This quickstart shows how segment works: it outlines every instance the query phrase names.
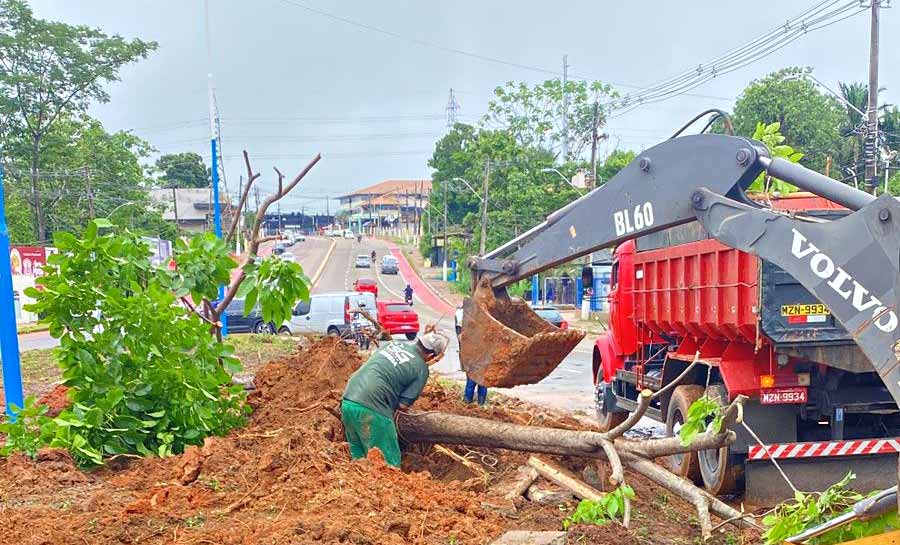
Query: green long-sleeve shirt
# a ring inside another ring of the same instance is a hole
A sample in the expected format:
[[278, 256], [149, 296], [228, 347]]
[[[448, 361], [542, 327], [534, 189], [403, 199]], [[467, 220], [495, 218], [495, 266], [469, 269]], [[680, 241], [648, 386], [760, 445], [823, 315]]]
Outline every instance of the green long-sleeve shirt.
[[343, 398], [369, 408], [392, 419], [400, 403], [409, 406], [418, 398], [429, 376], [429, 369], [423, 357], [414, 343], [391, 342], [378, 349], [350, 378], [343, 394]]

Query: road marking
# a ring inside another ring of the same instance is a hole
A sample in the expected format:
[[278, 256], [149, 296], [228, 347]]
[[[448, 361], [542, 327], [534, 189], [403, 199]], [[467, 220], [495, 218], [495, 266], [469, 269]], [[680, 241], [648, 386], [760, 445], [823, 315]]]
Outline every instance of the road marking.
[[316, 285], [332, 255], [334, 250], [336, 246], [336, 240], [332, 238], [330, 241], [331, 244], [322, 262], [313, 276], [311, 280], [310, 288], [312, 288]]

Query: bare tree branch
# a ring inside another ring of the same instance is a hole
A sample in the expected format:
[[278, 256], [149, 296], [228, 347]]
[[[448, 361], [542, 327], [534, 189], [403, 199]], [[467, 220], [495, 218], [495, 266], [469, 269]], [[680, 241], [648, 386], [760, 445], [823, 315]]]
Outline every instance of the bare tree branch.
[[254, 173], [250, 164], [248, 153], [244, 149], [243, 154], [248, 176], [248, 182], [240, 198], [235, 216], [232, 221], [228, 234], [225, 239], [227, 245], [233, 238], [238, 226], [241, 222], [243, 209], [246, 204], [251, 188], [254, 182], [260, 175], [259, 173]]
[[[259, 231], [269, 207], [291, 192], [308, 173], [321, 159], [321, 154], [317, 154], [291, 181], [285, 188], [282, 183], [283, 177], [279, 171], [275, 169], [279, 176], [279, 191], [265, 199], [260, 205], [257, 211], [253, 226], [251, 230], [247, 247], [248, 260], [256, 256], [261, 243], [268, 240], [273, 240], [268, 237], [259, 237]], [[217, 321], [235, 296], [246, 275], [242, 267], [232, 280], [219, 304], [213, 310], [213, 318]], [[244, 151], [245, 160], [248, 170], [248, 175], [253, 178], [248, 153]], [[248, 180], [248, 192], [250, 183]]]

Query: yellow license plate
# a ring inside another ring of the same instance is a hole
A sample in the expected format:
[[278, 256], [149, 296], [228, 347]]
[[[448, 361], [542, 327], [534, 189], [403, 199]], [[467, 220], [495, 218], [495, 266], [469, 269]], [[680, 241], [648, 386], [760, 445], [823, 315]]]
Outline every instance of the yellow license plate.
[[781, 316], [799, 316], [822, 315], [828, 315], [830, 313], [826, 305], [819, 303], [814, 304], [789, 304], [781, 306]]

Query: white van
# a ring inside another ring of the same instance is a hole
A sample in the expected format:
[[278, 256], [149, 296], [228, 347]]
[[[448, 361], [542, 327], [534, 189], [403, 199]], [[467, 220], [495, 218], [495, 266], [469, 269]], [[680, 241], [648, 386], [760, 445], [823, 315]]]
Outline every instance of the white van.
[[[377, 321], [377, 308], [374, 294], [366, 292], [337, 292], [312, 295], [309, 300], [300, 302], [295, 306], [290, 321], [284, 325], [294, 334], [340, 335], [349, 328], [354, 315], [353, 311], [363, 307]], [[366, 321], [363, 317], [358, 320]]]
[[343, 238], [348, 239], [352, 239], [356, 238], [356, 236], [352, 230], [350, 229], [345, 229], [343, 232]]

